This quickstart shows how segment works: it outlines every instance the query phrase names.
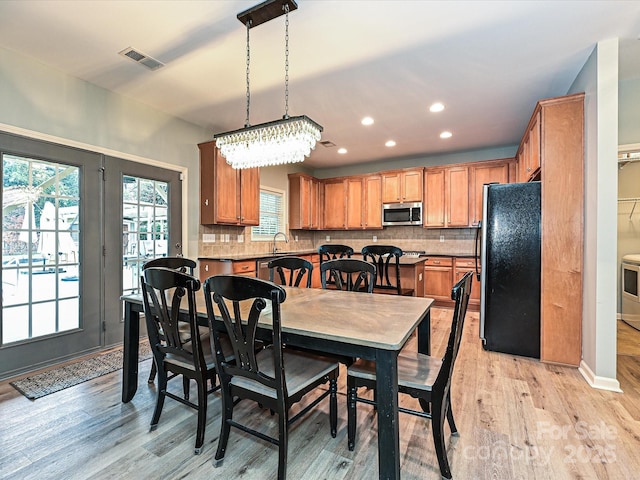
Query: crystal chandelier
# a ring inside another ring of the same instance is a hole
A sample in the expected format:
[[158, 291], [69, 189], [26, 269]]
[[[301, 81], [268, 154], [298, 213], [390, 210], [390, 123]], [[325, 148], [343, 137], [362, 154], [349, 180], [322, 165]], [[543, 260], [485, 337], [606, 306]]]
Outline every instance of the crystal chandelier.
[[[246, 92], [247, 103], [245, 127], [241, 129], [214, 135], [218, 149], [233, 168], [250, 168], [301, 162], [308, 156], [321, 136], [322, 126], [305, 116], [288, 117], [288, 89], [289, 47], [288, 43], [289, 11], [297, 9], [297, 5], [294, 0], [268, 0], [239, 14], [237, 18], [246, 25], [247, 33]], [[250, 103], [249, 71], [250, 57], [249, 32], [251, 28], [266, 22], [283, 14], [286, 16], [285, 25], [285, 113], [282, 119], [251, 126], [249, 121]]]

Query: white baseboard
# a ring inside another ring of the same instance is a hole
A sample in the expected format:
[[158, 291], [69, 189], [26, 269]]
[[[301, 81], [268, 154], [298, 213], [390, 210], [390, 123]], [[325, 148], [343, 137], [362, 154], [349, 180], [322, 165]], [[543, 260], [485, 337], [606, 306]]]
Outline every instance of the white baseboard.
[[622, 393], [618, 379], [613, 378], [596, 376], [586, 363], [582, 360], [578, 369], [589, 385], [594, 388], [610, 391]]

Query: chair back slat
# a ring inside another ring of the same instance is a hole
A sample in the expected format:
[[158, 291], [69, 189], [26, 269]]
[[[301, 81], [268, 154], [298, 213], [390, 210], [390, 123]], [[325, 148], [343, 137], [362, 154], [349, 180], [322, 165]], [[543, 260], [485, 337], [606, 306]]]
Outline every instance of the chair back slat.
[[[216, 360], [220, 375], [244, 377], [286, 394], [282, 356], [280, 304], [285, 300], [286, 294], [283, 288], [271, 282], [255, 278], [235, 275], [217, 275], [207, 279], [204, 284], [205, 299], [214, 343]], [[272, 338], [275, 376], [266, 375], [256, 360], [257, 329], [261, 314], [266, 311], [271, 313], [272, 321]], [[219, 330], [212, 324], [215, 317], [214, 303], [216, 305], [223, 321], [234, 352], [235, 362], [226, 362], [222, 350]], [[229, 310], [228, 304], [233, 305], [233, 316]]]
[[304, 258], [292, 256], [287, 256], [271, 260], [268, 264], [271, 282], [276, 282], [275, 275], [277, 273], [280, 284], [290, 286], [299, 287], [306, 275], [306, 288], [310, 288], [312, 282], [313, 264]]
[[350, 291], [365, 291], [372, 294], [375, 281], [376, 271], [376, 265], [362, 260], [350, 258], [342, 258], [327, 261], [320, 265], [322, 288], [326, 289], [330, 279], [332, 279], [336, 289]]
[[[164, 267], [147, 267], [143, 272], [141, 281], [146, 324], [150, 340], [151, 347], [157, 362], [162, 362], [165, 356], [169, 354], [178, 356], [193, 364], [196, 369], [204, 368], [205, 363], [197, 323], [197, 314], [195, 294], [200, 288], [199, 280], [188, 274]], [[189, 336], [185, 339], [179, 328], [179, 318], [181, 314], [180, 309], [188, 311]], [[185, 348], [186, 343], [190, 343], [190, 349]]]
[[[403, 254], [402, 250], [398, 247], [387, 245], [369, 245], [364, 247], [361, 251], [364, 260], [376, 265], [375, 289], [396, 291], [399, 295], [401, 292], [400, 258]], [[395, 275], [391, 275], [391, 269], [395, 270]]]

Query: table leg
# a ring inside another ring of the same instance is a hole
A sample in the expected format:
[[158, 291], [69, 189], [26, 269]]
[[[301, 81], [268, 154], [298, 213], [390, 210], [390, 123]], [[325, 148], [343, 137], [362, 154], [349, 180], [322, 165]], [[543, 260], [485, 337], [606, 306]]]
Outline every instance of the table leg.
[[378, 430], [378, 453], [379, 479], [400, 479], [400, 453], [399, 438], [397, 362], [398, 352], [386, 350], [378, 350], [376, 356], [376, 376], [377, 380], [376, 387]]
[[124, 329], [123, 352], [123, 368], [122, 391], [122, 402], [127, 403], [134, 397], [137, 389], [138, 363], [140, 326], [139, 327], [140, 317], [140, 313], [133, 310], [133, 305], [129, 302], [124, 302]]

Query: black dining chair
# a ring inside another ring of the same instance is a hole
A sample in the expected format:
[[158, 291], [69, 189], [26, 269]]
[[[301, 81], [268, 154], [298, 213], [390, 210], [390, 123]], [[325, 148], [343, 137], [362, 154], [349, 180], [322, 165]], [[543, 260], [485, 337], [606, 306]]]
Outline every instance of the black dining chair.
[[[223, 460], [226, 452], [231, 426], [279, 446], [278, 479], [284, 480], [286, 476], [289, 426], [328, 396], [330, 400], [330, 427], [332, 438], [337, 435], [337, 380], [339, 372], [339, 363], [328, 358], [282, 348], [281, 304], [286, 300], [286, 292], [282, 287], [261, 279], [235, 275], [217, 275], [207, 279], [204, 284], [205, 298], [222, 391], [222, 422], [217, 451], [215, 455], [214, 466], [219, 466]], [[233, 416], [234, 407], [243, 399], [250, 399], [276, 413], [278, 417], [278, 438], [269, 436], [237, 421]], [[260, 317], [265, 309], [271, 316], [270, 346], [256, 352], [255, 347]], [[293, 416], [289, 417], [290, 408], [308, 394], [328, 382], [330, 386]], [[221, 341], [222, 336], [218, 318], [222, 319], [224, 331], [230, 339], [236, 360], [230, 363], [224, 356]], [[219, 313], [219, 318], [215, 316], [214, 304]]]
[[359, 259], [349, 258], [339, 258], [341, 259], [328, 260], [320, 265], [322, 289], [327, 289], [330, 280], [332, 281], [334, 288], [338, 290], [355, 291], [365, 291], [372, 294], [375, 281], [376, 270], [376, 266], [371, 263]]
[[[156, 430], [162, 411], [165, 398], [169, 397], [198, 411], [195, 453], [200, 454], [203, 445], [206, 422], [207, 402], [207, 395], [220, 388], [216, 383], [216, 371], [214, 358], [209, 341], [202, 342], [198, 327], [195, 295], [202, 285], [198, 279], [188, 274], [164, 267], [150, 267], [143, 270], [142, 283], [142, 293], [146, 324], [151, 348], [158, 371], [158, 385], [156, 405], [151, 422], [151, 430]], [[167, 380], [179, 376], [196, 382], [198, 400], [196, 404], [169, 391]], [[221, 354], [230, 360], [232, 354], [228, 344], [221, 346]], [[185, 322], [189, 327], [188, 339], [185, 339], [182, 326]], [[186, 313], [186, 322], [179, 318], [185, 315], [180, 313], [181, 308]]]
[[[172, 256], [170, 257], [159, 257], [145, 262], [142, 266], [142, 270], [153, 267], [163, 267], [173, 269], [180, 272], [194, 275], [194, 271], [197, 263], [191, 259], [183, 257]], [[148, 383], [153, 383], [155, 379], [157, 370], [155, 362], [153, 360], [148, 380]], [[185, 398], [188, 399], [189, 393], [188, 379], [184, 378], [185, 384], [184, 390]], [[188, 334], [189, 328], [188, 324], [181, 325], [183, 335], [184, 334]], [[209, 333], [201, 330], [202, 335]]]
[[[318, 247], [319, 259], [319, 265], [321, 266], [323, 262], [336, 259], [345, 258], [350, 258], [354, 253], [353, 248], [349, 246], [340, 244], [323, 244]], [[333, 285], [333, 279], [329, 278], [327, 280], [327, 284]]]
[[[447, 456], [444, 435], [444, 422], [446, 416], [452, 435], [458, 435], [451, 407], [451, 386], [454, 364], [459, 350], [467, 307], [472, 284], [473, 272], [467, 272], [453, 287], [451, 297], [455, 302], [450, 334], [444, 355], [442, 359], [419, 353], [402, 350], [398, 356], [398, 393], [408, 394], [419, 400], [423, 410], [419, 411], [399, 407], [398, 411], [431, 419], [432, 432], [439, 466], [442, 478], [452, 479]], [[348, 448], [353, 451], [355, 445], [356, 425], [356, 403], [360, 402], [375, 405], [375, 400], [358, 397], [357, 389], [363, 386], [374, 390], [376, 383], [376, 366], [374, 361], [359, 359], [347, 368]]]
[[272, 259], [268, 264], [270, 279], [271, 282], [275, 282], [284, 285], [296, 287], [300, 287], [302, 281], [306, 276], [306, 288], [311, 288], [312, 283], [313, 265], [310, 261], [300, 257], [289, 256]]
[[374, 293], [390, 293], [410, 296], [414, 294], [414, 289], [402, 288], [401, 284], [400, 265], [400, 258], [403, 254], [402, 250], [398, 247], [389, 245], [369, 245], [362, 248], [361, 252], [364, 260], [376, 265], [376, 275], [374, 289]]

